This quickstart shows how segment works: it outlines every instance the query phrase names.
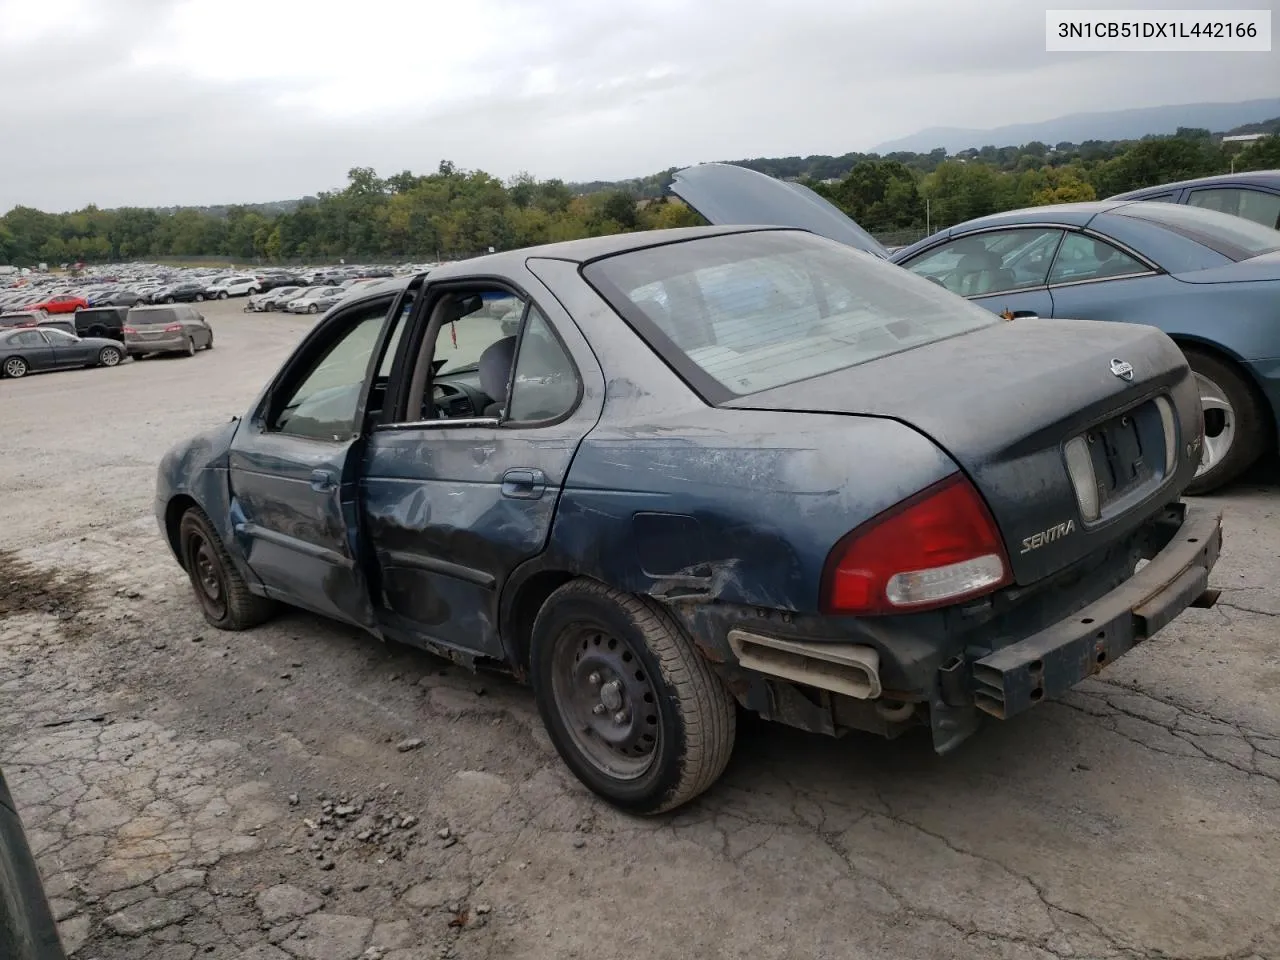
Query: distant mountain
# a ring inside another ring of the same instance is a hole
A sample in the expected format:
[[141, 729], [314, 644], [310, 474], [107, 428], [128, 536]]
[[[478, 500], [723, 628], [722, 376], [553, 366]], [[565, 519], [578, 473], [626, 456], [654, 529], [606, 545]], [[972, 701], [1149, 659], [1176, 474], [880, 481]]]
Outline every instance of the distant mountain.
[[927, 153], [937, 147], [944, 147], [948, 153], [986, 146], [1020, 145], [1036, 141], [1052, 146], [1060, 142], [1080, 143], [1089, 140], [1109, 141], [1138, 139], [1147, 135], [1174, 134], [1179, 127], [1200, 128], [1218, 132], [1280, 116], [1280, 97], [1235, 103], [1204, 103], [1073, 114], [1046, 121], [1008, 125], [988, 130], [942, 127], [929, 128], [903, 138], [880, 144], [872, 152], [880, 154], [899, 152]]

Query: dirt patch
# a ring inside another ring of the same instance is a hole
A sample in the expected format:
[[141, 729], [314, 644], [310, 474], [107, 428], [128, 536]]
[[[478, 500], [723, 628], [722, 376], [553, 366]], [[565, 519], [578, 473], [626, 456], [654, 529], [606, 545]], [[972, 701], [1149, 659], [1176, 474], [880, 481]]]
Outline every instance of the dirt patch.
[[0, 551], [0, 618], [23, 613], [45, 613], [67, 619], [81, 611], [83, 604], [82, 591], [49, 572], [39, 569], [19, 559], [11, 553]]

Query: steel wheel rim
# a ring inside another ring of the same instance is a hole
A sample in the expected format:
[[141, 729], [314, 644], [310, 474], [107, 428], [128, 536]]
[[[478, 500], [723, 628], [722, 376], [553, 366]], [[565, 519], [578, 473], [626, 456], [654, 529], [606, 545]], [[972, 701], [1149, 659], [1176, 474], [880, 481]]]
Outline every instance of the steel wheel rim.
[[112, 349], [103, 350], [101, 357], [101, 361], [104, 366], [111, 367], [117, 365], [120, 361], [120, 357], [118, 352]]
[[582, 623], [568, 627], [558, 636], [552, 658], [552, 691], [556, 709], [567, 732], [582, 757], [600, 772], [616, 780], [633, 781], [645, 775], [653, 765], [660, 742], [659, 710], [652, 680], [629, 645], [598, 624]]
[[206, 538], [198, 534], [192, 536], [190, 547], [192, 578], [204, 604], [216, 616], [221, 616], [226, 610], [226, 591], [219, 560], [212, 546]]
[[1197, 478], [1217, 466], [1229, 453], [1234, 442], [1237, 426], [1235, 411], [1222, 388], [1202, 374], [1195, 373], [1204, 417], [1205, 431], [1201, 459], [1196, 472]]
[[6, 361], [5, 367], [5, 371], [8, 376], [16, 378], [22, 377], [25, 373], [25, 364], [16, 358]]

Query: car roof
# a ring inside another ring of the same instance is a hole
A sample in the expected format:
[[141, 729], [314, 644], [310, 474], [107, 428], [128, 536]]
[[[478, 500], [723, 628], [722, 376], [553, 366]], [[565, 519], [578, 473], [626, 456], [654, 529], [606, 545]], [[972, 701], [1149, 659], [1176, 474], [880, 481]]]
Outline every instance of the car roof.
[[1031, 207], [1001, 212], [961, 223], [952, 229], [958, 232], [967, 232], [977, 228], [1026, 223], [1052, 223], [1073, 226], [1085, 226], [1096, 216], [1113, 211], [1127, 204], [1115, 201], [1088, 201]]
[[1133, 200], [1146, 196], [1157, 195], [1190, 187], [1239, 185], [1254, 185], [1280, 188], [1280, 170], [1265, 170], [1215, 175], [1162, 184], [1118, 194], [1108, 199], [1115, 200]]

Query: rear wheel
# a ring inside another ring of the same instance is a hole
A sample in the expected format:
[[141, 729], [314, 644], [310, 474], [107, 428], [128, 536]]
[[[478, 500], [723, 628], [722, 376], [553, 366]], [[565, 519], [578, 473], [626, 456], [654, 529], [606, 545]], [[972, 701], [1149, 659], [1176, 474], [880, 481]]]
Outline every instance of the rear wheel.
[[179, 536], [181, 557], [206, 620], [216, 628], [236, 631], [251, 628], [270, 618], [277, 608], [274, 601], [254, 595], [236, 569], [224, 546], [204, 513], [193, 506], [184, 515], [180, 523]]
[[171, 304], [175, 303], [175, 298], [172, 296], [167, 296], [164, 303]]
[[1253, 387], [1234, 365], [1210, 353], [1188, 348], [1184, 352], [1196, 379], [1204, 415], [1205, 434], [1201, 461], [1194, 479], [1186, 490], [1192, 495], [1215, 491], [1235, 479], [1261, 457], [1267, 447], [1267, 417]]
[[581, 578], [559, 588], [548, 599], [534, 621], [529, 672], [542, 720], [562, 759], [588, 788], [620, 808], [643, 814], [657, 814], [682, 805], [709, 788], [721, 774], [733, 749], [736, 719], [734, 701], [669, 613], [654, 603]]
[[28, 371], [28, 366], [25, 360], [19, 357], [12, 357], [5, 361], [3, 369], [5, 377], [17, 379], [25, 376]]
[[197, 293], [195, 296], [195, 300], [198, 302], [203, 302], [205, 298], [204, 293]]
[[103, 347], [98, 356], [99, 365], [106, 367], [113, 367], [120, 364], [122, 357], [121, 351], [115, 347]]
[[187, 338], [186, 354], [189, 356], [193, 356], [197, 353], [194, 338]]

